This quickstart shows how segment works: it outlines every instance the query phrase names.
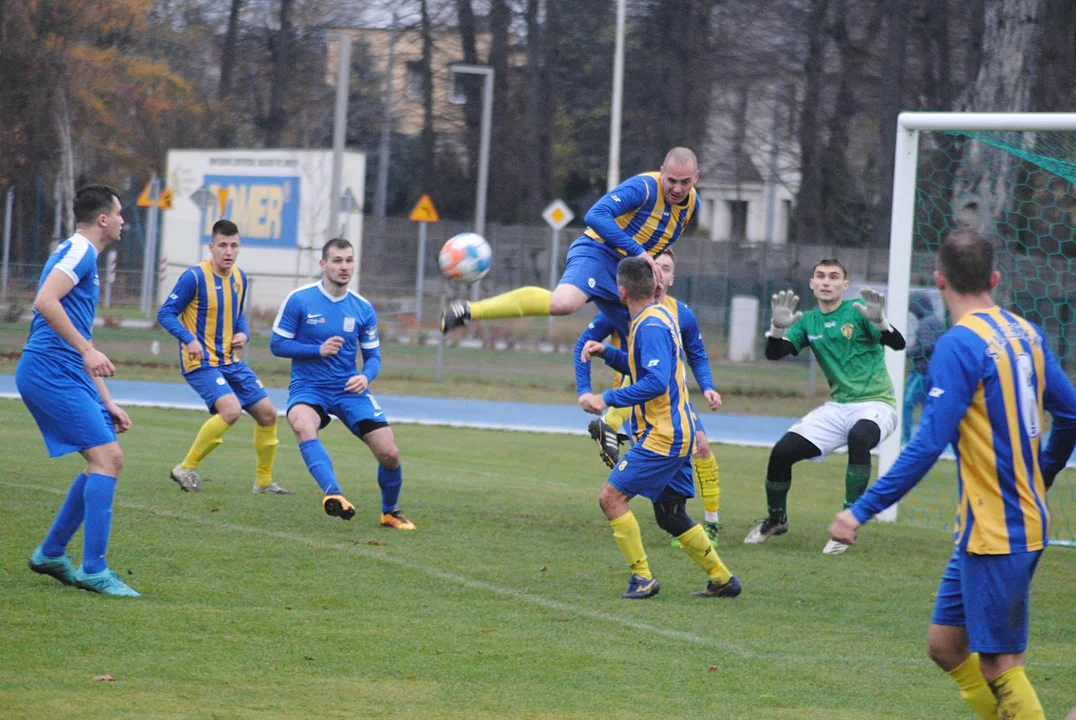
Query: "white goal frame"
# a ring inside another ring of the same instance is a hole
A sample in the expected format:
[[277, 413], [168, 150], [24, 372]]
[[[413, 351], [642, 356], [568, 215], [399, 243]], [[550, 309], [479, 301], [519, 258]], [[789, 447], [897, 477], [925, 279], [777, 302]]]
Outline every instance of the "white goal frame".
[[[965, 130], [970, 131], [1076, 131], [1076, 113], [971, 113], [949, 112], [903, 112], [898, 116], [896, 137], [888, 278], [887, 310], [889, 317], [897, 320], [899, 328], [907, 316], [915, 218], [915, 206], [920, 132]], [[882, 444], [879, 450], [879, 477], [889, 470], [899, 455], [903, 409], [905, 353], [886, 348], [885, 354], [886, 367], [892, 380], [897, 403], [898, 419], [897, 429]], [[898, 517], [895, 505], [876, 516], [880, 520], [892, 522]]]

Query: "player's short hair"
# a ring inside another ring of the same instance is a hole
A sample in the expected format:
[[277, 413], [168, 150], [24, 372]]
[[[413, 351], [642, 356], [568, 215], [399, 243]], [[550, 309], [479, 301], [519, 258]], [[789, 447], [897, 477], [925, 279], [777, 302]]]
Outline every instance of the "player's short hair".
[[230, 220], [222, 219], [215, 222], [212, 227], [211, 236], [220, 235], [228, 237], [232, 237], [239, 234], [239, 230], [236, 224]]
[[100, 214], [110, 214], [113, 209], [113, 198], [119, 199], [119, 192], [110, 186], [100, 184], [95, 184], [82, 187], [76, 193], [73, 205], [76, 224], [81, 225], [94, 223]]
[[625, 288], [629, 299], [636, 300], [653, 299], [655, 280], [653, 270], [650, 263], [646, 258], [638, 256], [621, 259], [617, 269], [617, 284]]
[[333, 238], [326, 242], [322, 249], [322, 261], [327, 260], [331, 250], [336, 249], [354, 248], [351, 242], [345, 238], [337, 237], [338, 238]]
[[951, 233], [944, 238], [937, 252], [937, 269], [946, 279], [954, 291], [963, 294], [990, 292], [994, 265], [994, 248], [992, 242], [975, 229], [965, 228]]
[[657, 257], [668, 256], [675, 264], [676, 260], [676, 256], [671, 248], [667, 248], [661, 252]]
[[662, 164], [663, 168], [671, 163], [682, 164], [690, 164], [694, 171], [698, 171], [698, 165], [695, 153], [687, 147], [673, 147], [666, 155]]
[[816, 262], [812, 268], [812, 277], [816, 269], [823, 266], [828, 267], [839, 267], [846, 279], [848, 276], [848, 271], [841, 261], [835, 258], [823, 258]]

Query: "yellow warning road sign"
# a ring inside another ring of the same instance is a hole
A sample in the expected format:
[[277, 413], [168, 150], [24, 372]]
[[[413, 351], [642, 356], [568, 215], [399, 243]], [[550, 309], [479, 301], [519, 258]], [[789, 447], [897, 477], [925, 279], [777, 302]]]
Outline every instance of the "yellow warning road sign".
[[[168, 210], [172, 209], [174, 195], [174, 191], [169, 188], [165, 188], [159, 191], [158, 207], [163, 210]], [[139, 207], [151, 207], [153, 203], [150, 197], [150, 191], [152, 181], [145, 186], [145, 187], [135, 203]]]
[[433, 202], [428, 194], [423, 194], [413, 209], [408, 220], [415, 222], [428, 222], [435, 223], [439, 221], [439, 216]]

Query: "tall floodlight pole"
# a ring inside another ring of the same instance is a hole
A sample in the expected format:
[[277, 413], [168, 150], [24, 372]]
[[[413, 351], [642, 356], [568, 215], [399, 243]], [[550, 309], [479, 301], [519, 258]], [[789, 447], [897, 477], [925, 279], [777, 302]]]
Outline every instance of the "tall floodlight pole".
[[347, 116], [351, 59], [351, 34], [341, 33], [335, 36], [339, 43], [333, 142], [332, 175], [330, 194], [329, 218], [326, 227], [326, 240], [331, 239], [336, 230], [339, 216], [342, 180], [342, 166], [347, 124]]
[[[495, 72], [493, 67], [461, 64], [451, 66], [452, 72], [457, 73], [484, 75], [482, 116], [481, 121], [478, 178], [476, 194], [475, 225], [474, 232], [485, 238], [486, 201], [487, 194], [493, 96], [493, 89]], [[479, 282], [471, 285], [471, 300], [477, 300], [479, 293]]]
[[607, 190], [611, 192], [620, 182], [621, 117], [622, 113], [623, 87], [624, 44], [626, 12], [626, 0], [618, 0], [617, 5], [616, 36], [614, 63], [611, 116], [610, 125], [610, 143]]

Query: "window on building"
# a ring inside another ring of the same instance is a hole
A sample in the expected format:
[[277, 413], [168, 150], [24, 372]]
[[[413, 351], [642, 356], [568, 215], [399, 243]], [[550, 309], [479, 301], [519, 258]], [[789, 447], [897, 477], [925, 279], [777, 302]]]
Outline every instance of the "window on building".
[[746, 240], [748, 205], [747, 201], [728, 200], [726, 203], [728, 207], [730, 221], [729, 230], [729, 239], [732, 241], [742, 242]]
[[449, 99], [450, 103], [459, 105], [466, 104], [467, 99], [464, 89], [464, 76], [460, 73], [452, 73], [452, 87]]
[[417, 100], [422, 98], [425, 87], [425, 78], [421, 61], [409, 61], [407, 64], [406, 96], [408, 100]]

